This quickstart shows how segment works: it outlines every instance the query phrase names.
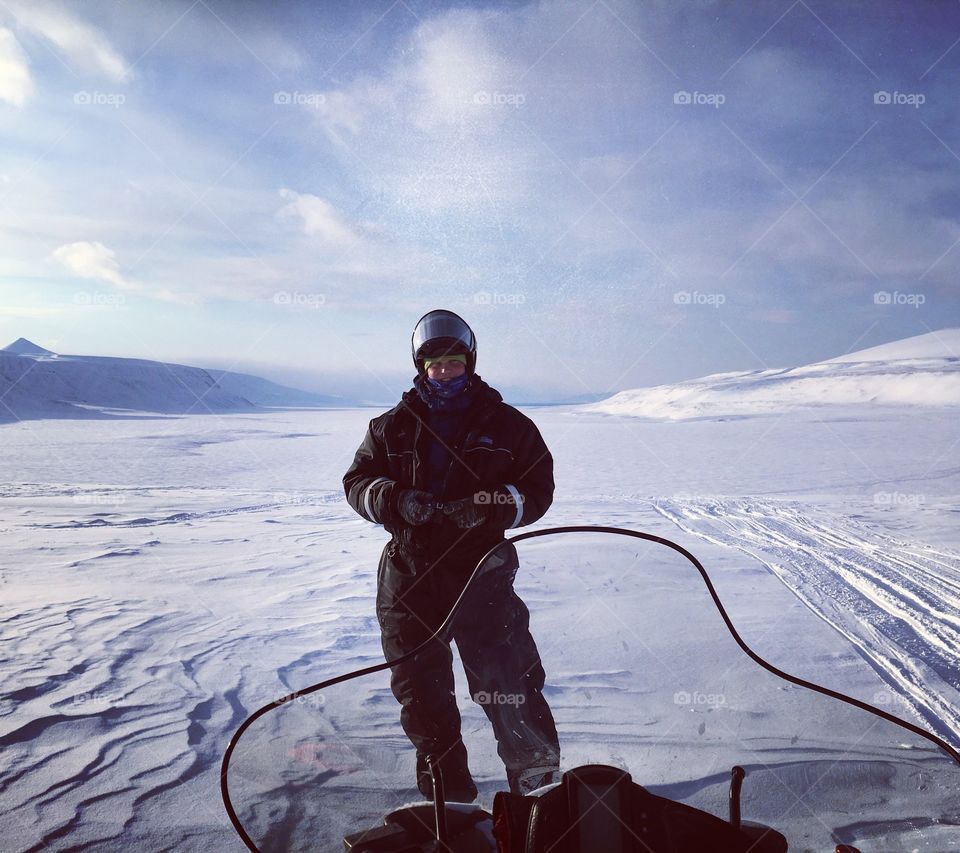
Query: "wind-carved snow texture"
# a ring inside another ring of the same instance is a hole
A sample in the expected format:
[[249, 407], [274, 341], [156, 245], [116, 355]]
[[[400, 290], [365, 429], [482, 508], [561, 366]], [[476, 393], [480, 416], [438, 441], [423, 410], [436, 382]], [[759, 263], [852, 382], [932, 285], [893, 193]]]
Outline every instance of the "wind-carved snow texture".
[[[0, 487], [0, 519], [8, 538], [0, 581], [0, 849], [6, 851], [143, 849], [210, 850], [211, 837], [230, 838], [217, 787], [219, 762], [229, 736], [253, 709], [323, 674], [368, 665], [381, 656], [372, 605], [373, 574], [382, 533], [365, 524], [346, 507], [341, 492], [273, 493], [215, 489], [119, 488], [23, 484]], [[16, 544], [33, 539], [35, 551], [25, 559]], [[351, 555], [364, 538], [362, 557]]]
[[[21, 825], [23, 849], [63, 849], [68, 836], [75, 845], [99, 821], [113, 829], [106, 835], [123, 836], [144, 802], [192, 779], [216, 760], [216, 744], [203, 733], [215, 696], [198, 685], [192, 674], [210, 651], [191, 642], [197, 614], [154, 614], [143, 603], [94, 595], [63, 605], [49, 604], [5, 618], [1, 626], [6, 655], [23, 662], [23, 669], [3, 681], [4, 724], [0, 742], [7, 764], [0, 783], [5, 813]], [[28, 816], [46, 829], [36, 838]], [[182, 650], [171, 655], [171, 645]]]
[[960, 555], [928, 546], [905, 542], [859, 524], [849, 518], [817, 513], [788, 502], [721, 498], [679, 501], [657, 500], [655, 507], [686, 532], [747, 553], [764, 564], [812, 610], [847, 637], [897, 694], [907, 697], [911, 706], [934, 730], [943, 735], [960, 730], [960, 709], [956, 701], [960, 687]]

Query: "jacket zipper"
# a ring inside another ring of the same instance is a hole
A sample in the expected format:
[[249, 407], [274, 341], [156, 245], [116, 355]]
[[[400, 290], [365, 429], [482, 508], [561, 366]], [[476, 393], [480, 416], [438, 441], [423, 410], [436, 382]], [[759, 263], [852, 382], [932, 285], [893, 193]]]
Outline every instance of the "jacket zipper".
[[[477, 414], [477, 418], [473, 423], [467, 424], [461, 430], [454, 443], [452, 451], [452, 457], [445, 472], [442, 484], [441, 494], [436, 497], [441, 500], [445, 499], [447, 484], [452, 469], [458, 460], [457, 454], [461, 448], [462, 444], [471, 431], [479, 429], [482, 425], [490, 416], [499, 403], [491, 403], [486, 409]], [[460, 461], [463, 465], [467, 464], [461, 460]]]
[[422, 424], [422, 418], [416, 418], [416, 425], [414, 433], [413, 448], [413, 457], [411, 478], [412, 482], [411, 487], [415, 489], [419, 488], [417, 483], [418, 461], [419, 455], [417, 451], [420, 440]]

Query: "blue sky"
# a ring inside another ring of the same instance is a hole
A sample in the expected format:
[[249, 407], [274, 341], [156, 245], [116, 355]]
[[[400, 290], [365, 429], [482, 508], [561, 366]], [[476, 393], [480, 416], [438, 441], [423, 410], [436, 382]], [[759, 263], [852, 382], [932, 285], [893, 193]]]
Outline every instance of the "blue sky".
[[390, 402], [410, 383], [409, 334], [418, 316], [435, 307], [455, 309], [476, 328], [481, 375], [516, 400], [552, 400], [674, 381], [713, 372], [794, 365], [960, 323], [960, 110], [960, 9], [947, 3], [704, 2], [379, 3], [96, 2], [66, 3], [1, 0], [0, 31], [0, 341], [24, 336], [59, 352], [145, 357], [254, 372], [306, 388]]

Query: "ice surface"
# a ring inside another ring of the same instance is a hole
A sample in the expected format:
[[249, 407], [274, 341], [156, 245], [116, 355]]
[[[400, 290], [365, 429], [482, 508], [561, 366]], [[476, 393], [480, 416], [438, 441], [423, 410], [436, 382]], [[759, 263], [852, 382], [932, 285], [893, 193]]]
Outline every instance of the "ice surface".
[[[231, 733], [248, 713], [287, 691], [382, 659], [373, 605], [376, 565], [386, 534], [356, 516], [343, 500], [340, 480], [372, 414], [368, 409], [103, 421], [38, 420], [3, 426], [0, 464], [0, 693], [0, 849], [14, 851], [53, 849], [240, 850], [218, 800], [219, 759]], [[885, 706], [956, 740], [958, 587], [960, 583], [957, 424], [949, 408], [841, 407], [794, 409], [777, 417], [670, 422], [614, 417], [571, 406], [530, 409], [556, 459], [557, 500], [539, 526], [579, 523], [622, 525], [677, 539], [702, 559], [747, 641], [781, 668]], [[571, 756], [587, 755], [605, 717], [624, 726], [637, 715], [638, 694], [628, 656], [557, 674], [552, 697], [575, 743]], [[673, 793], [713, 790], [702, 768], [687, 774], [675, 755], [694, 754], [696, 745], [676, 736], [665, 753], [654, 748], [668, 733], [654, 724], [638, 732], [650, 761], [635, 777], [657, 780]], [[880, 808], [890, 827], [861, 811], [846, 819], [843, 838], [874, 837], [874, 849], [897, 849], [881, 840], [903, 819], [922, 827], [924, 814], [901, 814], [895, 800]], [[865, 762], [843, 785], [892, 792], [891, 764]], [[917, 833], [917, 849], [950, 850], [946, 825]], [[759, 715], [748, 726], [751, 739], [781, 736], [782, 720]], [[354, 721], [360, 728], [394, 705], [381, 690]], [[524, 591], [535, 613], [563, 609], [527, 584]], [[777, 754], [798, 785], [814, 769]], [[408, 754], [400, 737], [382, 744], [384, 761]], [[775, 814], [776, 797], [751, 803], [756, 815]], [[471, 738], [486, 733], [482, 718], [466, 715]], [[496, 764], [488, 764], [482, 781], [495, 785]], [[722, 743], [706, 715], [704, 737]], [[717, 763], [712, 786], [725, 770]]]

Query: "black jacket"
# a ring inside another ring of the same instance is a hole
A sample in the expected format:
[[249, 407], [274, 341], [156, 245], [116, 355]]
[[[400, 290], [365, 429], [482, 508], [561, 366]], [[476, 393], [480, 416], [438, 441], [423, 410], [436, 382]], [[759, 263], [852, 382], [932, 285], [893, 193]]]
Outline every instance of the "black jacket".
[[552, 503], [554, 489], [553, 459], [533, 421], [503, 401], [501, 395], [475, 374], [473, 381], [481, 386], [471, 407], [464, 413], [459, 434], [451, 446], [453, 453], [439, 500], [454, 500], [468, 496], [494, 506], [493, 518], [470, 530], [461, 530], [440, 514], [425, 525], [414, 527], [405, 522], [397, 510], [397, 496], [405, 488], [427, 489], [423, 462], [427, 440], [427, 407], [414, 388], [404, 393], [400, 404], [370, 421], [367, 434], [343, 480], [347, 501], [364, 519], [383, 525], [403, 554], [413, 563], [475, 560], [504, 537], [504, 530], [530, 524], [541, 518]]

